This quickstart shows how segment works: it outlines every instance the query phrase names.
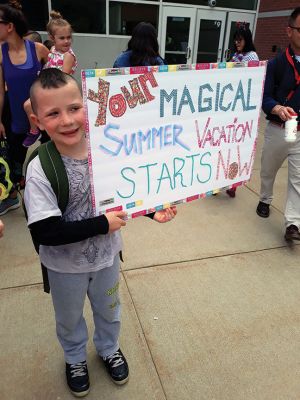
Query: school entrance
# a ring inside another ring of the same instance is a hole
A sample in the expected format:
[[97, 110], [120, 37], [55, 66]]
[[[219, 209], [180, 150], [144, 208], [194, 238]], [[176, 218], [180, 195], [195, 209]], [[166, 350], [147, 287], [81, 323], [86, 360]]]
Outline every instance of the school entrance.
[[192, 7], [163, 6], [160, 48], [162, 57], [166, 60], [167, 64], [183, 64], [213, 62], [228, 61], [232, 53], [233, 36], [237, 22], [245, 22], [253, 33], [255, 17], [255, 13], [248, 13], [199, 9]]

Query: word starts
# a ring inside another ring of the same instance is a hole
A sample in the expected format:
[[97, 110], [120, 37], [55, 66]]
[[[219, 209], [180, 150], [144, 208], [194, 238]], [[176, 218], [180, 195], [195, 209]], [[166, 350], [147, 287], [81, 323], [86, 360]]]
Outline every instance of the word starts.
[[87, 98], [92, 101], [98, 103], [98, 114], [96, 119], [95, 126], [101, 126], [106, 124], [107, 109], [108, 107], [111, 115], [118, 118], [125, 114], [127, 106], [132, 109], [136, 107], [138, 103], [142, 105], [155, 99], [155, 97], [151, 94], [147, 85], [148, 81], [153, 88], [159, 86], [152, 72], [148, 72], [128, 81], [131, 89], [131, 94], [126, 86], [120, 87], [121, 93], [115, 94], [109, 98], [110, 82], [104, 80], [99, 77], [98, 86], [98, 92], [89, 89]]

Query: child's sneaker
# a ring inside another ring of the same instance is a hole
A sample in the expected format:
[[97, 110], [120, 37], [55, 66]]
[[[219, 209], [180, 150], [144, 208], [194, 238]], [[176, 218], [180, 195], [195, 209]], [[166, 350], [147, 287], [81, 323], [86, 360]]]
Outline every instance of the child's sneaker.
[[110, 376], [114, 382], [115, 383], [119, 385], [123, 385], [124, 384], [128, 381], [129, 377], [129, 371], [127, 362], [125, 357], [119, 348], [115, 353], [109, 356], [105, 357], [101, 357], [105, 365], [107, 371]]
[[37, 131], [30, 130], [30, 131], [27, 135], [24, 141], [23, 142], [23, 146], [28, 148], [29, 147], [35, 143], [41, 136], [41, 134], [39, 130], [35, 130]]
[[70, 364], [66, 363], [66, 373], [67, 383], [72, 394], [77, 397], [82, 397], [86, 396], [89, 392], [90, 388], [89, 377], [87, 365], [86, 361], [85, 361], [74, 364]]
[[19, 208], [20, 204], [18, 197], [14, 198], [9, 197], [0, 202], [0, 216], [5, 214], [9, 211]]

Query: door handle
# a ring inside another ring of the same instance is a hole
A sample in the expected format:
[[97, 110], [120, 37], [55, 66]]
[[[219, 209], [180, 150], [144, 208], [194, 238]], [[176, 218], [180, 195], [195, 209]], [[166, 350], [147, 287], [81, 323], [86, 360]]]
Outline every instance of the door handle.
[[191, 56], [191, 48], [188, 46], [186, 49], [186, 54], [185, 54], [187, 61]]
[[230, 54], [230, 49], [226, 49], [224, 53], [224, 55], [225, 61], [228, 61]]

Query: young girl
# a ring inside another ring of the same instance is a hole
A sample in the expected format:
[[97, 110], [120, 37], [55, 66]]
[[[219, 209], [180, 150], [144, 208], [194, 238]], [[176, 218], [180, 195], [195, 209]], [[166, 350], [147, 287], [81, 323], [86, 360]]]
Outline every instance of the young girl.
[[[253, 41], [251, 32], [245, 23], [239, 23], [233, 37], [235, 53], [233, 55], [230, 61], [234, 62], [238, 62], [257, 61], [259, 60]], [[225, 190], [229, 197], [234, 198], [236, 194], [236, 188], [231, 189]]]
[[[72, 28], [68, 21], [65, 20], [60, 13], [56, 11], [52, 11], [50, 14], [50, 20], [47, 25], [48, 34], [50, 39], [54, 44], [50, 50], [47, 61], [44, 68], [56, 68], [62, 70], [62, 71], [71, 75], [75, 73], [77, 66], [76, 56], [71, 48], [72, 38]], [[30, 130], [23, 144], [26, 148], [30, 146], [40, 137], [40, 133], [37, 127], [31, 122]], [[24, 108], [28, 118], [32, 111], [30, 100], [29, 100], [24, 103]]]

